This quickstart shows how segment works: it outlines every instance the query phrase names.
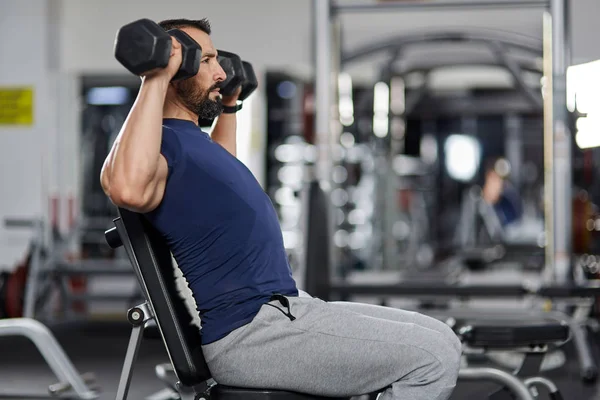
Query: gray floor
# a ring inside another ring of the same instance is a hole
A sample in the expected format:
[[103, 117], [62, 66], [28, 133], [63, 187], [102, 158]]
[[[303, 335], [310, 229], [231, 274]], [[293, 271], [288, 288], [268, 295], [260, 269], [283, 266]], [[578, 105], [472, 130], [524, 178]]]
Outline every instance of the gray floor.
[[[101, 389], [101, 399], [115, 399], [118, 381], [130, 331], [127, 323], [82, 323], [63, 326], [55, 329], [56, 336], [80, 372], [95, 372]], [[34, 346], [24, 338], [0, 338], [0, 393], [25, 390], [45, 392], [48, 384], [53, 383], [55, 379]], [[154, 365], [167, 361], [167, 356], [160, 340], [145, 340], [142, 345], [132, 381], [129, 399], [141, 399], [163, 389], [163, 385], [154, 377]], [[566, 346], [568, 361], [564, 367], [550, 372], [547, 376], [553, 379], [562, 391], [565, 399], [589, 400], [600, 399], [600, 383], [592, 385], [585, 385], [581, 383], [576, 361], [573, 357], [572, 347]], [[493, 389], [493, 385], [460, 383], [451, 400], [482, 398], [482, 393], [486, 393]]]

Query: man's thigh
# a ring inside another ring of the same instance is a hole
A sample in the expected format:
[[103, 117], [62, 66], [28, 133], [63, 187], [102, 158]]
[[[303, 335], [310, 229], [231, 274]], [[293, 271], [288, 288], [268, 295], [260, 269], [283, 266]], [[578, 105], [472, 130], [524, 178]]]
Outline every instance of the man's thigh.
[[205, 353], [209, 367], [216, 381], [222, 384], [246, 387], [284, 389], [326, 396], [350, 396], [377, 391], [402, 379], [409, 380], [417, 374], [420, 380], [429, 373], [435, 375], [440, 373], [440, 364], [445, 364], [446, 360], [456, 360], [456, 353], [441, 337], [438, 331], [413, 323], [373, 317], [312, 298], [289, 298], [292, 314], [296, 320], [291, 320], [275, 307], [263, 306], [252, 323], [242, 328], [226, 343], [206, 346]]
[[429, 316], [412, 311], [403, 310], [401, 309], [369, 304], [353, 302], [330, 302], [333, 306], [376, 318], [378, 318], [405, 323], [412, 323], [439, 332], [446, 341], [460, 353], [462, 349], [461, 343], [456, 335], [449, 326], [441, 321]]

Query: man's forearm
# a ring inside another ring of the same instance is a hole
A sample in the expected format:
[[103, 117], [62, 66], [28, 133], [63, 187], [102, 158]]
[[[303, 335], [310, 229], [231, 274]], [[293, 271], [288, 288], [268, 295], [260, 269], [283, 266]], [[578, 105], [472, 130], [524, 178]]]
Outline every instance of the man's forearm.
[[234, 156], [236, 156], [236, 137], [237, 121], [236, 114], [226, 114], [224, 113], [219, 116], [211, 135], [212, 139], [223, 147]]

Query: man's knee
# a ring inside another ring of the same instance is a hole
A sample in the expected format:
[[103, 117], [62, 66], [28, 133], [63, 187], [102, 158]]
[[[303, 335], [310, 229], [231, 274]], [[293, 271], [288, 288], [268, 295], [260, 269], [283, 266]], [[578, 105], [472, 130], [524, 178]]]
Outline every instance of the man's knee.
[[436, 319], [435, 322], [437, 325], [437, 330], [441, 336], [441, 339], [451, 347], [458, 354], [459, 360], [462, 353], [462, 344], [458, 336], [450, 326], [443, 322]]
[[450, 327], [441, 322], [437, 334], [431, 339], [436, 343], [430, 343], [429, 350], [438, 362], [434, 366], [435, 373], [433, 376], [437, 377], [436, 381], [443, 381], [453, 386], [457, 379], [461, 363], [462, 350], [462, 346], [458, 337]]
[[[432, 351], [435, 351], [435, 356], [439, 362], [436, 366], [437, 371], [438, 381], [443, 381], [445, 386], [454, 386], [457, 380], [461, 364], [461, 351], [457, 350], [457, 348], [453, 346], [444, 346]], [[449, 340], [456, 341], [460, 347], [460, 342], [454, 334], [448, 337]]]
[[450, 346], [433, 346], [428, 351], [429, 354], [423, 359], [421, 367], [415, 370], [413, 375], [409, 376], [409, 381], [421, 387], [428, 395], [430, 399], [447, 399], [453, 391], [456, 385], [458, 378], [460, 366], [460, 356], [456, 350]]
[[458, 354], [458, 357], [459, 361], [462, 354], [462, 345], [461, 341], [457, 335], [451, 327], [444, 323], [445, 329], [445, 333], [447, 340], [451, 343]]

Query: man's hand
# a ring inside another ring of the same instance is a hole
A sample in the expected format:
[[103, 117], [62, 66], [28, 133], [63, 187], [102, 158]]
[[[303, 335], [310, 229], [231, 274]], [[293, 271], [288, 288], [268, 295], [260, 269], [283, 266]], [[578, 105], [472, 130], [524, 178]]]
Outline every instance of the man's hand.
[[182, 47], [180, 42], [176, 38], [172, 36], [171, 38], [172, 42], [172, 47], [168, 64], [165, 68], [159, 68], [148, 71], [142, 74], [142, 76], [145, 80], [152, 79], [162, 79], [166, 81], [166, 82], [170, 82], [171, 80], [178, 72], [182, 62]]
[[237, 103], [237, 101], [242, 89], [241, 84], [232, 95], [227, 96], [223, 95], [222, 98], [222, 104], [225, 106], [235, 106]]

